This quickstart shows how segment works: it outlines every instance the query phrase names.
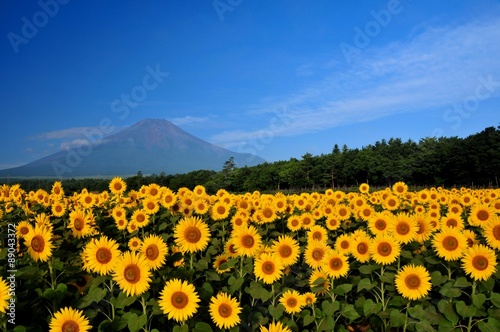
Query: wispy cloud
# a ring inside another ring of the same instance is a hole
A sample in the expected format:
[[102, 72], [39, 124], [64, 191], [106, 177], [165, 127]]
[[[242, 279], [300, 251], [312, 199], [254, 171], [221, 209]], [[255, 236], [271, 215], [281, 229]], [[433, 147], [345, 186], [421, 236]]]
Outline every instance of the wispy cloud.
[[[270, 131], [273, 136], [289, 136], [322, 130], [357, 122], [368, 121], [393, 114], [432, 110], [442, 112], [453, 104], [462, 102], [466, 96], [473, 95], [481, 77], [492, 77], [493, 82], [500, 82], [500, 64], [498, 57], [500, 50], [500, 18], [484, 21], [475, 21], [459, 26], [428, 27], [405, 42], [394, 43], [380, 48], [370, 48], [363, 50], [361, 58], [351, 65], [340, 66], [337, 60], [328, 60], [329, 64], [334, 62], [335, 66], [325, 64], [329, 71], [320, 81], [290, 95], [283, 97], [274, 105], [266, 105], [250, 114], [263, 125], [250, 130], [238, 129], [221, 133], [212, 137], [212, 142], [226, 146], [238, 146], [251, 139], [257, 139]], [[283, 108], [287, 108], [286, 125], [272, 127], [272, 120], [276, 116], [269, 113]], [[500, 95], [499, 87], [491, 97]]]
[[193, 123], [202, 123], [207, 121], [208, 119], [208, 117], [197, 117], [189, 116], [185, 116], [183, 117], [179, 117], [171, 119], [169, 120], [176, 125], [183, 125]]
[[30, 139], [37, 140], [47, 140], [66, 139], [70, 139], [79, 137], [83, 136], [85, 132], [90, 132], [96, 128], [94, 127], [73, 127], [75, 128], [70, 128], [59, 130], [41, 133], [37, 135], [30, 137]]

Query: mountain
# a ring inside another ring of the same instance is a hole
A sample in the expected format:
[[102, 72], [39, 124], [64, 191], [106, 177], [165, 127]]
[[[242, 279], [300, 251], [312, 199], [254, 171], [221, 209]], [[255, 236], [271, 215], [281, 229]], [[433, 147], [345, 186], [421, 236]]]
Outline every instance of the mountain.
[[99, 140], [88, 140], [88, 144], [55, 153], [25, 165], [0, 171], [0, 177], [46, 177], [61, 178], [107, 176], [126, 176], [135, 175], [139, 170], [144, 174], [179, 174], [197, 170], [221, 170], [225, 162], [232, 156], [237, 167], [252, 166], [265, 162], [262, 158], [249, 154], [233, 152], [209, 143], [188, 133], [167, 120], [153, 119], [145, 119], [119, 132]]

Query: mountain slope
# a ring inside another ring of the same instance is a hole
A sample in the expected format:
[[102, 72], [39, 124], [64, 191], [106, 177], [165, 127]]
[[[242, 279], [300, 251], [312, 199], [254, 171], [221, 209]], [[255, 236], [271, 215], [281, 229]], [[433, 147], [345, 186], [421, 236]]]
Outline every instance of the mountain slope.
[[206, 142], [190, 134], [166, 120], [145, 119], [117, 133], [90, 144], [65, 151], [61, 151], [19, 167], [4, 170], [0, 170], [0, 177], [50, 177], [115, 176], [135, 175], [139, 170], [144, 174], [159, 174], [163, 172], [170, 174], [184, 173], [202, 169], [220, 171], [226, 160], [233, 156], [237, 166], [253, 166], [265, 161], [261, 158], [253, 155], [233, 152]]

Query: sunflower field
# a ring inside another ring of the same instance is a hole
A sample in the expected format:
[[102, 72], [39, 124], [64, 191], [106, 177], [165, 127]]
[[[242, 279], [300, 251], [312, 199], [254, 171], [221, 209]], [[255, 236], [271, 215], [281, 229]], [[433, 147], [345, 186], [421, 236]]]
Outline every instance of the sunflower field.
[[500, 331], [500, 275], [497, 264], [500, 247], [500, 189], [454, 189], [434, 188], [412, 191], [401, 181], [389, 188], [374, 191], [365, 183], [355, 192], [327, 191], [297, 194], [231, 193], [222, 189], [210, 196], [203, 186], [174, 190], [154, 184], [144, 185], [138, 191], [128, 190], [123, 179], [115, 178], [109, 182], [109, 191], [65, 193], [60, 182], [54, 182], [51, 190], [24, 191], [19, 185], [0, 185], [0, 329], [11, 331], [148, 331], [273, 331]]

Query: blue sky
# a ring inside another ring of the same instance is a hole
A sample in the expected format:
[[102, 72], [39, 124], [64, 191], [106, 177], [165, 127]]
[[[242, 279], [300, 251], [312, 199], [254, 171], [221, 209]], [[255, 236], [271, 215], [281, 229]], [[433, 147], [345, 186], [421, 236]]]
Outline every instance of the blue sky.
[[361, 147], [385, 138], [419, 139], [430, 136], [464, 137], [500, 123], [500, 2], [491, 0], [465, 1], [271, 1], [228, 0], [184, 1], [94, 1], [42, 0], [30, 2], [4, 1], [0, 4], [1, 34], [0, 140], [0, 169], [22, 165], [57, 151], [95, 140], [147, 118], [168, 119], [195, 136], [237, 152], [252, 152], [271, 162], [299, 158], [307, 152], [317, 155], [331, 152], [334, 144]]

